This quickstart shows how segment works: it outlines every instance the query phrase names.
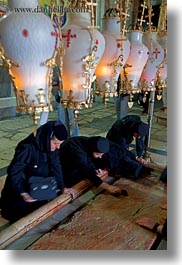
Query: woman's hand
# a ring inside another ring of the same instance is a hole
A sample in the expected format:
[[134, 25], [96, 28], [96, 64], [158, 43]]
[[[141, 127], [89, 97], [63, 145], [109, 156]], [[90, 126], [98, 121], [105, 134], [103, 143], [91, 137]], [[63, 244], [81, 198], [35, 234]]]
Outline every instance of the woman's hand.
[[111, 194], [121, 194], [122, 193], [122, 189], [118, 187], [113, 185], [109, 185], [108, 189]]
[[71, 188], [65, 188], [64, 187], [63, 194], [67, 194], [71, 195], [72, 199], [74, 198], [76, 194], [76, 190], [75, 190]]
[[97, 169], [96, 171], [96, 175], [103, 180], [108, 176], [108, 171], [103, 169]]
[[118, 195], [122, 194], [122, 189], [120, 187], [113, 185], [111, 185], [105, 182], [101, 182], [103, 183], [98, 187], [100, 187], [106, 190], [110, 193], [113, 194], [117, 194]]
[[21, 195], [24, 201], [27, 202], [34, 202], [38, 200], [32, 198], [28, 193], [21, 193]]
[[139, 163], [144, 165], [148, 163], [147, 162], [144, 158], [140, 157], [136, 157], [136, 159]]

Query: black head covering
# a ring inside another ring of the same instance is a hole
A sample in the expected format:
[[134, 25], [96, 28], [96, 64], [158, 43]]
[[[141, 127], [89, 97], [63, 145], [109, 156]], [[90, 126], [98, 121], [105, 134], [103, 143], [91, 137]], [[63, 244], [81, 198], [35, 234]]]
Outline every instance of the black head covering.
[[66, 140], [68, 137], [68, 133], [66, 127], [62, 124], [55, 124], [53, 128], [53, 135], [60, 141]]
[[48, 122], [38, 128], [35, 136], [33, 133], [28, 136], [28, 137], [21, 141], [18, 145], [24, 144], [28, 144], [32, 143], [32, 144], [36, 145], [37, 148], [44, 152], [50, 152], [50, 143], [53, 136], [55, 135], [56, 138], [61, 141], [67, 139], [68, 135], [66, 128], [61, 122], [57, 121], [48, 121]]
[[109, 150], [109, 141], [105, 138], [100, 136], [96, 136], [94, 137], [90, 137], [89, 141], [90, 149], [93, 152], [103, 153], [107, 153]]
[[136, 128], [136, 133], [137, 133], [142, 137], [146, 136], [147, 134], [148, 136], [149, 130], [149, 126], [143, 122], [140, 122]]
[[[35, 138], [37, 145], [38, 143], [39, 148], [45, 152], [49, 152], [50, 150], [50, 142], [53, 136], [55, 135], [56, 138], [59, 137], [58, 140], [62, 140], [61, 141], [66, 139], [68, 135], [66, 132], [66, 128], [63, 123], [62, 123], [58, 121], [48, 121], [47, 123], [41, 126], [37, 129], [37, 133]], [[63, 134], [61, 133], [62, 131], [63, 129]]]

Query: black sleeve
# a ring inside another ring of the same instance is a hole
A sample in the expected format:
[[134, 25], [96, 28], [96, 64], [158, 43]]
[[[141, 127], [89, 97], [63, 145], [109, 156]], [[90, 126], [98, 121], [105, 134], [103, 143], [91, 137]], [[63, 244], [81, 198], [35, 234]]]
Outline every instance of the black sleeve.
[[89, 179], [93, 184], [93, 185], [97, 187], [101, 185], [103, 181], [96, 175], [95, 167], [91, 159], [89, 158], [85, 152], [79, 151], [81, 152], [77, 152], [77, 158], [76, 156], [77, 163], [77, 167], [82, 177], [85, 178]]
[[27, 192], [26, 182], [26, 178], [24, 172], [25, 167], [28, 165], [31, 159], [32, 155], [32, 150], [30, 145], [26, 145], [26, 144], [18, 147], [15, 151], [14, 157], [9, 167], [7, 172], [8, 174], [8, 180], [15, 193], [20, 194], [26, 192]]
[[136, 155], [131, 151], [127, 150], [126, 156], [130, 157], [131, 159], [136, 161]]
[[144, 143], [142, 138], [137, 139], [136, 137], [136, 152], [138, 157], [141, 157], [143, 155], [144, 147]]
[[111, 168], [111, 164], [108, 156], [107, 155], [103, 155], [102, 158], [93, 159], [93, 162], [97, 170], [98, 169], [104, 169], [102, 170], [106, 169], [110, 169]]
[[57, 150], [53, 152], [51, 158], [51, 176], [57, 177], [56, 178], [56, 179], [58, 183], [60, 189], [66, 188], [65, 187], [65, 186], [63, 178], [62, 168], [59, 157], [59, 151]]

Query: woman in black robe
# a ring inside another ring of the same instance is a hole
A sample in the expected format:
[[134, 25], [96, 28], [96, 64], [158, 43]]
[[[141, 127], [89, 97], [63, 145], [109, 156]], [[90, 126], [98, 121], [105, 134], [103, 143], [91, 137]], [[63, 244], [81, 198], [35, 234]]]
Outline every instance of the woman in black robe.
[[73, 191], [66, 189], [65, 186], [62, 174], [62, 169], [59, 158], [59, 152], [58, 150], [65, 139], [67, 139], [68, 135], [67, 131], [64, 125], [56, 121], [49, 121], [37, 129], [36, 136], [32, 133], [17, 145], [14, 156], [7, 170], [7, 175], [5, 183], [1, 193], [0, 203], [1, 215], [5, 218], [13, 222], [28, 214], [48, 202], [48, 200], [38, 200], [30, 196], [29, 191], [29, 186], [28, 184], [30, 177], [42, 177], [46, 178], [51, 176], [55, 178], [57, 183], [58, 191], [57, 195], [63, 192], [69, 193]]
[[101, 159], [102, 156], [109, 151], [109, 142], [106, 138], [99, 136], [88, 137], [84, 136], [76, 136], [68, 139], [61, 145], [60, 152], [60, 158], [62, 166], [64, 180], [66, 187], [71, 187], [77, 183], [84, 179], [89, 179], [94, 186], [103, 188], [108, 191], [112, 194], [118, 194], [122, 192], [122, 191], [119, 187], [109, 184], [105, 182], [99, 177], [97, 173], [97, 169], [94, 163], [94, 159]]
[[147, 139], [149, 132], [149, 127], [146, 123], [142, 122], [140, 116], [136, 115], [128, 115], [123, 118], [115, 122], [108, 131], [106, 138], [118, 144], [123, 148], [129, 149], [128, 148], [129, 146], [135, 138], [136, 146], [136, 155], [140, 161], [141, 162], [145, 163], [146, 162], [142, 160], [142, 155], [143, 155], [147, 140]]
[[144, 165], [139, 161], [137, 161], [136, 156], [130, 151], [116, 143], [111, 141], [109, 141], [110, 146], [109, 151], [105, 154], [103, 155], [101, 159], [95, 159], [94, 164], [95, 162], [96, 168], [99, 168], [103, 170], [108, 170], [110, 176], [119, 177], [128, 177], [135, 178], [141, 177], [144, 169]]

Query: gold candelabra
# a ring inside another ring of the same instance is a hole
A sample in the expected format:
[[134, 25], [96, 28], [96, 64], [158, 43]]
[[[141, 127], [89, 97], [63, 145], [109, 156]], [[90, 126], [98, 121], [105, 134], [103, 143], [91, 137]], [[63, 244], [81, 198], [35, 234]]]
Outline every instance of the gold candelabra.
[[162, 2], [160, 6], [160, 12], [159, 16], [158, 25], [157, 31], [159, 36], [162, 37], [167, 35], [167, 0], [162, 0]]

